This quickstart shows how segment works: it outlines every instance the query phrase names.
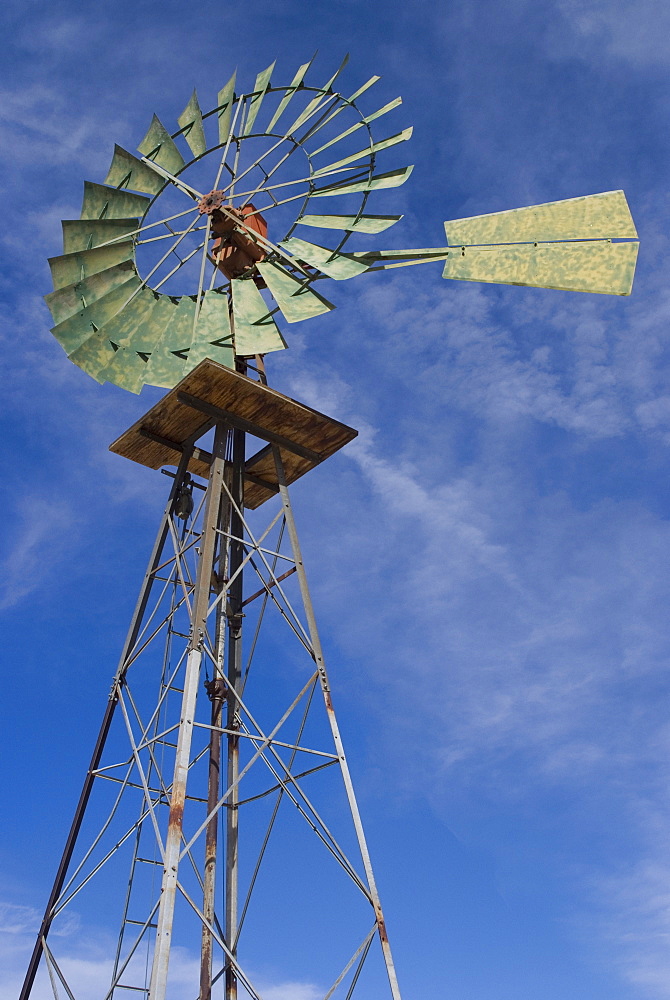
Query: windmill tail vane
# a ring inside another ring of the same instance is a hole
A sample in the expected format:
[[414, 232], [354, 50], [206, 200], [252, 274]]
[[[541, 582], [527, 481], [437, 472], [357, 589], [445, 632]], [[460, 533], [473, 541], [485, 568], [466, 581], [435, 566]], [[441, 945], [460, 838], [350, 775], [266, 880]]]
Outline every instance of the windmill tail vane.
[[[45, 297], [55, 322], [52, 332], [71, 360], [99, 382], [109, 381], [136, 393], [146, 384], [170, 388], [206, 357], [232, 367], [236, 359], [283, 350], [287, 345], [278, 320], [290, 324], [321, 316], [336, 308], [320, 291], [324, 279], [345, 280], [370, 272], [440, 260], [444, 278], [620, 295], [630, 294], [638, 249], [637, 234], [623, 192], [614, 191], [446, 222], [447, 246], [423, 249], [350, 251], [346, 244], [353, 236], [376, 237], [401, 220], [401, 215], [369, 215], [367, 202], [379, 191], [396, 189], [408, 180], [413, 166], [379, 170], [378, 163], [411, 138], [411, 126], [375, 140], [371, 128], [402, 105], [400, 97], [369, 113], [362, 106], [379, 77], [372, 77], [348, 97], [337, 88], [347, 59], [321, 87], [306, 82], [313, 59], [301, 66], [286, 86], [273, 84], [274, 63], [258, 74], [251, 91], [237, 94], [235, 74], [219, 92], [216, 107], [203, 114], [195, 90], [178, 119], [179, 129], [172, 134], [155, 115], [135, 155], [116, 144], [104, 185], [86, 181], [80, 220], [63, 221], [63, 254], [50, 260], [54, 291]], [[325, 239], [304, 238], [309, 229], [320, 231]]]

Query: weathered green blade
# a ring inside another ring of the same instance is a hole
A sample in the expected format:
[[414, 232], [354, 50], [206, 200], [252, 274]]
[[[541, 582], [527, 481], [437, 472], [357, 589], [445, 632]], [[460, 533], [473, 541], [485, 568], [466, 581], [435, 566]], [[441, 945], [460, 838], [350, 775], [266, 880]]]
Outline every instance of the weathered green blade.
[[193, 338], [193, 326], [195, 311], [195, 299], [184, 295], [174, 307], [163, 334], [155, 346], [149, 358], [144, 376], [146, 384], [167, 388], [171, 388], [183, 377], [185, 361]]
[[287, 346], [260, 292], [256, 287], [252, 280], [234, 279], [231, 283], [233, 299], [233, 310], [235, 330], [234, 338], [236, 355], [251, 356], [283, 349]]
[[313, 156], [332, 146], [381, 116], [389, 112], [402, 104], [402, 98], [398, 97], [377, 111], [366, 117], [314, 151], [310, 154]]
[[235, 356], [229, 311], [229, 301], [227, 293], [210, 290], [205, 293], [198, 316], [196, 329], [191, 342], [186, 362], [182, 362], [182, 373], [185, 374], [207, 357], [231, 368], [235, 367]]
[[369, 79], [346, 100], [348, 104], [352, 103], [372, 86], [382, 78], [376, 75]]
[[113, 159], [104, 183], [115, 187], [126, 188], [152, 195], [159, 193], [165, 185], [165, 178], [146, 164], [118, 145], [115, 145]]
[[281, 100], [274, 114], [267, 127], [267, 133], [271, 133], [273, 128], [285, 110], [295, 93], [300, 87], [305, 76], [315, 57], [313, 57], [310, 61], [300, 66], [292, 81], [285, 95]]
[[468, 247], [451, 251], [445, 263], [443, 278], [499, 283], [617, 295], [628, 295], [631, 291], [638, 248], [638, 243], [612, 243], [608, 241], [505, 245], [486, 247]]
[[560, 240], [580, 240], [606, 238], [637, 238], [637, 233], [623, 191], [619, 190], [553, 202], [528, 207], [445, 222], [448, 243], [453, 246], [461, 246]]
[[140, 287], [140, 279], [133, 275], [128, 281], [109, 292], [105, 296], [83, 309], [60, 324], [56, 325], [51, 331], [68, 355], [74, 351], [89, 337], [120, 312], [135, 290]]
[[275, 65], [274, 61], [269, 67], [257, 75], [254, 87], [253, 95], [249, 104], [247, 115], [242, 134], [243, 136], [247, 136], [252, 132], [253, 126], [263, 101], [270, 82], [270, 78]]
[[172, 174], [176, 174], [185, 167], [185, 162], [178, 148], [169, 134], [156, 115], [154, 115], [148, 131], [138, 148], [141, 153], [161, 166]]
[[170, 317], [173, 304], [170, 298], [145, 287], [140, 290], [124, 308], [105, 324], [104, 332], [113, 344], [142, 353], [150, 354], [161, 337]]
[[357, 260], [352, 256], [334, 252], [326, 248], [292, 237], [278, 244], [289, 252], [295, 257], [317, 267], [320, 271], [337, 280], [346, 280], [364, 272], [368, 269], [368, 265]]
[[234, 91], [236, 76], [236, 71], [223, 89], [219, 91], [218, 98], [218, 103], [219, 107], [217, 112], [219, 131], [219, 142], [224, 145], [227, 141], [230, 133], [231, 115], [234, 98]]
[[296, 221], [300, 224], [314, 227], [375, 234], [385, 231], [404, 217], [401, 216], [363, 215], [359, 216], [335, 215], [304, 215]]
[[[349, 60], [349, 55], [347, 54], [337, 71], [315, 97], [309, 102], [305, 108], [287, 131], [287, 134], [292, 134], [309, 118], [318, 105], [322, 102], [324, 98], [331, 90], [333, 84], [347, 64]], [[312, 134], [308, 131], [307, 135]]]
[[195, 88], [186, 108], [178, 118], [178, 123], [183, 132], [184, 137], [195, 157], [201, 156], [206, 152], [207, 146], [204, 131], [202, 113], [199, 104]]
[[73, 352], [69, 355], [69, 359], [97, 381], [102, 384], [105, 380], [98, 375], [112, 360], [115, 353], [114, 349], [103, 331], [98, 331], [89, 337]]
[[286, 320], [291, 323], [296, 322], [322, 314], [336, 308], [310, 287], [301, 285], [300, 281], [279, 265], [271, 262], [256, 265]]
[[59, 324], [75, 314], [80, 312], [118, 286], [124, 284], [130, 276], [137, 274], [134, 261], [127, 260], [103, 271], [50, 293], [44, 297], [52, 315], [55, 324]]
[[119, 347], [107, 365], [97, 373], [97, 380], [109, 382], [136, 394], [140, 392], [144, 383], [144, 378], [147, 362], [134, 349]]
[[377, 189], [395, 188], [404, 184], [409, 177], [413, 169], [413, 165], [406, 167], [350, 183], [346, 181], [329, 185], [323, 188], [317, 188], [312, 193], [312, 197], [324, 197], [352, 193], [365, 192]]
[[80, 218], [84, 220], [104, 219], [123, 219], [135, 216], [144, 216], [150, 204], [150, 198], [86, 181], [84, 181], [84, 194]]
[[109, 364], [98, 372], [98, 377], [138, 394], [144, 382], [147, 369], [146, 357], [163, 334], [174, 305], [168, 296], [159, 295], [148, 289], [142, 289], [125, 308], [101, 330], [111, 342], [119, 346]]
[[373, 143], [369, 147], [314, 171], [313, 176], [318, 177], [333, 170], [365, 158], [382, 150], [391, 147], [409, 139], [413, 132], [413, 127], [409, 127], [401, 132], [389, 138]]
[[106, 270], [114, 265], [134, 259], [135, 246], [132, 239], [118, 244], [53, 257], [48, 260], [55, 289], [60, 289]]
[[136, 231], [139, 225], [139, 218], [123, 218], [125, 219], [83, 220], [63, 220], [62, 225], [64, 253], [66, 255], [92, 249], [101, 245], [124, 242]]

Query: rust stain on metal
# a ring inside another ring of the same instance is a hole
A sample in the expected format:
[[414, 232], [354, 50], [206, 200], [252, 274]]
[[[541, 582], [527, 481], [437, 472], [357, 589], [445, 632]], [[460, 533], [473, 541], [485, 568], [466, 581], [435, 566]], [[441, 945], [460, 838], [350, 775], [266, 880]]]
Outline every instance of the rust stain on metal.
[[173, 802], [170, 809], [169, 818], [169, 827], [175, 826], [175, 825], [181, 828], [183, 823], [183, 818], [184, 806], [183, 802]]

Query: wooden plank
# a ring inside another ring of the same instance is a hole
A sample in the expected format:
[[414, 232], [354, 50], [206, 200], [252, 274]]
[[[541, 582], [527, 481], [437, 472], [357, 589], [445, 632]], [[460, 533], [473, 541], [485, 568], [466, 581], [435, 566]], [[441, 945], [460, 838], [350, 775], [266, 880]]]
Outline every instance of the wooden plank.
[[[181, 454], [183, 451], [183, 445], [179, 443], [155, 434], [144, 427], [140, 427], [139, 431], [140, 435], [161, 445], [169, 450]], [[279, 486], [267, 482], [245, 469], [245, 479], [251, 484], [261, 488], [262, 491], [269, 492], [275, 494], [279, 492]], [[212, 457], [211, 453], [202, 449], [196, 447], [193, 451], [193, 458], [197, 461], [202, 462], [209, 466], [211, 465]], [[256, 457], [255, 455], [246, 465], [252, 467]], [[232, 466], [232, 462], [226, 462], [226, 466]]]
[[304, 446], [291, 441], [285, 437], [244, 418], [238, 416], [232, 411], [215, 406], [205, 401], [197, 399], [188, 393], [180, 392], [178, 396], [179, 401], [219, 421], [228, 423], [232, 426], [290, 451], [316, 464], [321, 461], [321, 456], [316, 452]]
[[[355, 430], [273, 389], [206, 358], [140, 419], [110, 446], [111, 451], [154, 469], [176, 464], [174, 445], [180, 445], [189, 438], [202, 436], [212, 425], [211, 417], [204, 423], [202, 411], [179, 400], [179, 394], [183, 393], [223, 412], [246, 426], [253, 425], [252, 434], [279, 445], [288, 483], [292, 483], [358, 435]], [[245, 506], [254, 509], [277, 492], [277, 482], [271, 448], [266, 446], [246, 462]], [[207, 455], [197, 450], [189, 463], [188, 471], [205, 479], [209, 476], [209, 463], [202, 459]]]
[[[154, 433], [150, 430], [144, 427], [140, 427], [139, 432], [140, 435], [169, 449], [179, 453], [183, 453], [183, 444]], [[193, 457], [209, 466], [212, 460], [212, 453], [196, 447], [193, 451]]]

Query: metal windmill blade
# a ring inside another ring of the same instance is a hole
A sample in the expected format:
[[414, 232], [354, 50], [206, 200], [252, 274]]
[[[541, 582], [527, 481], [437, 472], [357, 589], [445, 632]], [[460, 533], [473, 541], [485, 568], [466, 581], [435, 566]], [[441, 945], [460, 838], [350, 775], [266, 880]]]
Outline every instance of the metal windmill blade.
[[[375, 157], [411, 137], [411, 128], [374, 141], [369, 126], [402, 104], [400, 97], [367, 115], [355, 104], [380, 78], [372, 77], [346, 98], [333, 88], [349, 57], [321, 87], [305, 83], [313, 59], [301, 66], [286, 87], [271, 84], [274, 64], [258, 74], [251, 92], [237, 95], [234, 74], [219, 93], [217, 107], [204, 114], [195, 90], [178, 119], [180, 130], [172, 134], [155, 114], [136, 155], [116, 144], [104, 185], [86, 182], [80, 221], [64, 223], [64, 254], [50, 260], [55, 292], [45, 297], [54, 318], [53, 332], [72, 361], [99, 381], [109, 381], [137, 393], [145, 383], [170, 388], [205, 356], [234, 367], [236, 358], [260, 355], [287, 347], [276, 318], [291, 324], [330, 312], [334, 306], [313, 285], [326, 276], [340, 280], [365, 272], [369, 266], [341, 250], [353, 233], [379, 234], [400, 220], [400, 215], [370, 215], [364, 210], [371, 191], [399, 186], [409, 177], [412, 167], [379, 172]], [[310, 199], [353, 195], [358, 207], [346, 214], [325, 214], [311, 210]], [[215, 152], [209, 195], [190, 184], [192, 168]], [[272, 242], [263, 213], [284, 209], [283, 234]], [[172, 294], [176, 277], [189, 266], [199, 271], [187, 293]], [[293, 236], [296, 225], [321, 229], [330, 247]], [[356, 140], [364, 132], [370, 143], [336, 159], [321, 154]], [[182, 211], [157, 213], [154, 207], [172, 191], [184, 199]], [[296, 148], [306, 154], [309, 166], [302, 177], [292, 170]], [[148, 246], [157, 250], [159, 259], [147, 267], [140, 258]], [[243, 156], [250, 140], [265, 144], [252, 158]], [[266, 105], [273, 108], [266, 127], [261, 125]], [[208, 137], [211, 118], [217, 133]]]

